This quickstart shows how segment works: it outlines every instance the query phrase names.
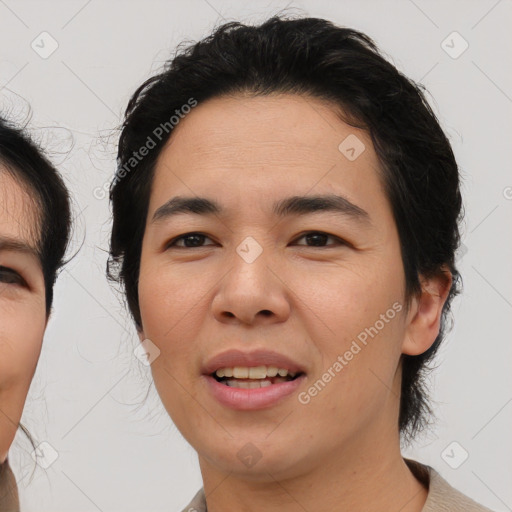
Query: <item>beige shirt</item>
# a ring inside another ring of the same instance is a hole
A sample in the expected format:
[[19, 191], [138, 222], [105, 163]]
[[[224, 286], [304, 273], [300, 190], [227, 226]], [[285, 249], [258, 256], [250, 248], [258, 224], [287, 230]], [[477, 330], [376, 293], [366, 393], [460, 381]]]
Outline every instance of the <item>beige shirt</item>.
[[[447, 481], [440, 476], [433, 468], [408, 459], [404, 459], [416, 477], [428, 487], [428, 497], [421, 512], [492, 512], [491, 510], [479, 504], [449, 485]], [[203, 487], [196, 494], [192, 500], [181, 512], [207, 512], [206, 502]]]

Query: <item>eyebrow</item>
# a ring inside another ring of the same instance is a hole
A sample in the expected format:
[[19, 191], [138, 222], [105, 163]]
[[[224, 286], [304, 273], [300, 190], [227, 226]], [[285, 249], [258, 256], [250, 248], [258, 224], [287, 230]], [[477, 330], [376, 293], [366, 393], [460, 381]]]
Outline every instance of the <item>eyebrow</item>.
[[[333, 212], [366, 226], [372, 226], [371, 218], [367, 211], [356, 205], [343, 196], [332, 194], [305, 196], [293, 196], [277, 201], [273, 206], [272, 213], [281, 218], [294, 215], [305, 215], [320, 212]], [[200, 197], [190, 197], [176, 196], [165, 203], [156, 210], [151, 223], [181, 214], [211, 215], [224, 213], [224, 209], [219, 203], [212, 199]]]
[[22, 240], [11, 237], [5, 236], [0, 235], [0, 252], [5, 251], [9, 251], [16, 252], [29, 255], [34, 257], [39, 260], [40, 256], [38, 250], [26, 242]]

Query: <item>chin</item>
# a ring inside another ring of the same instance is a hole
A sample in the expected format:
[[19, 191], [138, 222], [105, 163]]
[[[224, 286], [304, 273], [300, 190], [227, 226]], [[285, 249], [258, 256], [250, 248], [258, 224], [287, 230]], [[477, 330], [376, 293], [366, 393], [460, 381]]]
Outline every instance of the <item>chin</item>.
[[[214, 466], [218, 471], [255, 482], [268, 483], [280, 479], [294, 478], [303, 472], [304, 466], [293, 447], [287, 448], [276, 438], [276, 444], [272, 445], [269, 441], [264, 442], [253, 441], [247, 436], [247, 442], [234, 441], [230, 438], [231, 444], [217, 442], [214, 447], [210, 446], [202, 453], [202, 458], [206, 460], [210, 466]], [[219, 451], [219, 446], [224, 446], [223, 450]]]

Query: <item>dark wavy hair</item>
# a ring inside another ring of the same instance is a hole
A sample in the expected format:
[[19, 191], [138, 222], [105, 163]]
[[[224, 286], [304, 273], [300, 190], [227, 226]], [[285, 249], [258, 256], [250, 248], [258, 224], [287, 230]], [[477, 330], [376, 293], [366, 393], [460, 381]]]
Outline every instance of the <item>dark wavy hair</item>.
[[[314, 18], [287, 19], [282, 16], [274, 16], [256, 27], [231, 21], [218, 27], [205, 39], [187, 46], [180, 45], [174, 56], [165, 63], [161, 72], [145, 81], [133, 94], [126, 109], [118, 146], [118, 169], [110, 189], [113, 219], [107, 277], [123, 286], [129, 309], [138, 329], [142, 327], [138, 299], [138, 282], [141, 248], [156, 160], [173, 131], [168, 131], [148, 154], [134, 165], [132, 157], [152, 133], [192, 98], [199, 102], [224, 95], [290, 93], [328, 100], [344, 121], [369, 132], [380, 163], [380, 177], [391, 205], [399, 236], [406, 284], [405, 297], [408, 311], [412, 298], [421, 292], [420, 274], [428, 278], [450, 271], [453, 277], [451, 289], [443, 308], [440, 331], [434, 343], [425, 353], [415, 356], [403, 355], [399, 429], [404, 439], [409, 440], [427, 425], [432, 414], [425, 385], [428, 366], [443, 340], [451, 301], [460, 291], [461, 277], [455, 266], [455, 253], [460, 243], [459, 220], [463, 217], [458, 167], [450, 144], [424, 94], [424, 88], [406, 77], [386, 60], [372, 39], [359, 31], [335, 25], [327, 20]], [[133, 167], [126, 172], [128, 161]]]
[[[26, 130], [0, 116], [0, 172], [6, 172], [22, 186], [33, 200], [35, 208], [34, 215], [37, 225], [32, 227], [36, 237], [36, 247], [43, 273], [45, 288], [45, 300], [46, 318], [50, 316], [53, 300], [53, 290], [59, 269], [65, 264], [64, 258], [69, 242], [72, 224], [70, 198], [68, 191], [61, 176], [40, 148], [32, 139]], [[0, 507], [7, 506], [9, 510], [18, 510], [19, 504], [15, 480], [7, 461], [0, 465]], [[28, 439], [35, 450], [36, 442], [26, 427], [20, 423], [18, 427]]]
[[71, 226], [70, 199], [68, 191], [59, 173], [25, 130], [0, 117], [0, 171], [6, 171], [28, 191], [36, 206], [36, 218], [39, 224], [37, 230], [37, 249], [43, 272], [45, 287], [46, 313], [49, 317], [53, 300], [53, 289], [57, 276], [58, 271], [65, 263], [63, 259], [69, 242]]

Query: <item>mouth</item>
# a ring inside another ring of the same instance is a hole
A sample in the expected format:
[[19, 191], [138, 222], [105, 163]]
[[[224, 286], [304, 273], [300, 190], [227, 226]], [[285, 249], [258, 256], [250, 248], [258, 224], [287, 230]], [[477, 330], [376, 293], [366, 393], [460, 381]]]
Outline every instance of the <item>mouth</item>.
[[207, 391], [217, 402], [223, 406], [240, 411], [259, 410], [277, 406], [290, 397], [303, 385], [306, 379], [306, 368], [292, 358], [278, 352], [261, 349], [248, 352], [235, 349], [231, 349], [217, 355], [208, 360], [201, 369]]
[[218, 382], [229, 387], [243, 389], [257, 389], [295, 380], [303, 375], [305, 372], [293, 372], [288, 369], [262, 365], [254, 367], [228, 367], [220, 368], [209, 375]]

